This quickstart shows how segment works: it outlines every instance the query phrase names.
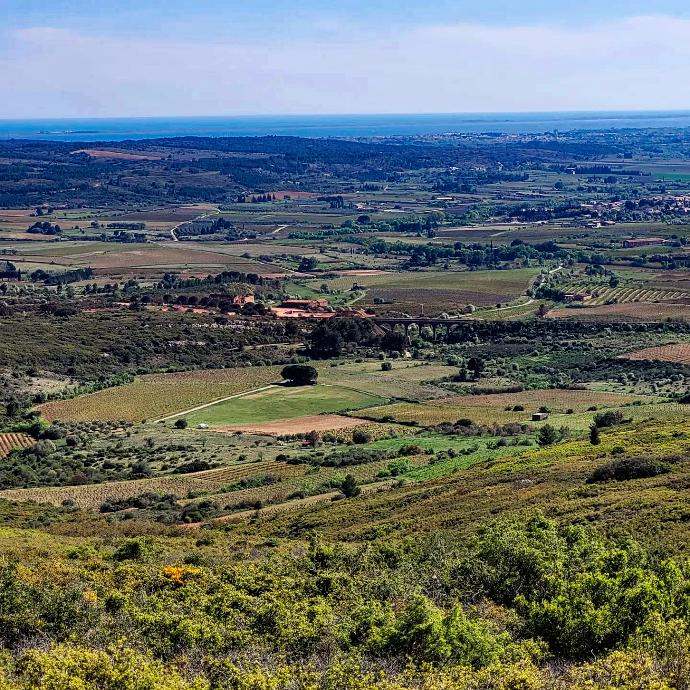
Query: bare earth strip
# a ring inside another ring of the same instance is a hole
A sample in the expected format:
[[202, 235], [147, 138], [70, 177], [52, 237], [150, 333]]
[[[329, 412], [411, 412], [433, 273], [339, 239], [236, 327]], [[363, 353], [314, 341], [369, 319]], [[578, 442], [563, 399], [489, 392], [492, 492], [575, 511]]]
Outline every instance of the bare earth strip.
[[306, 416], [300, 418], [277, 420], [259, 424], [248, 424], [233, 425], [217, 428], [216, 431], [227, 432], [234, 432], [238, 431], [276, 436], [304, 433], [311, 431], [323, 432], [355, 427], [368, 423], [366, 420], [356, 419], [334, 414]]

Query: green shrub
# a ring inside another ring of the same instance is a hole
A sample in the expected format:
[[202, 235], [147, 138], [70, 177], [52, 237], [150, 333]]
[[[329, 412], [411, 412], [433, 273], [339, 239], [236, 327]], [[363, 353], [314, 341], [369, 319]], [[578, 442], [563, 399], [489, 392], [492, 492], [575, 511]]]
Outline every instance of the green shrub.
[[588, 478], [586, 483], [592, 483], [610, 481], [622, 481], [653, 477], [671, 471], [667, 464], [654, 459], [642, 457], [634, 457], [630, 458], [618, 459], [601, 466], [592, 472]]

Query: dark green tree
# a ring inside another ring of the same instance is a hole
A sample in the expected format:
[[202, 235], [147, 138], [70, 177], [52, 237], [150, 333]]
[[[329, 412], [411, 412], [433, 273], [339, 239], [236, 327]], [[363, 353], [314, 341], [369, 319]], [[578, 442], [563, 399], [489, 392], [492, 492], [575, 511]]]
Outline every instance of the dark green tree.
[[600, 433], [600, 429], [594, 422], [590, 427], [590, 432], [589, 436], [591, 445], [599, 445], [601, 442]]
[[559, 437], [556, 429], [550, 424], [545, 424], [540, 430], [538, 436], [538, 441], [539, 445], [544, 447], [551, 445], [557, 441]]
[[293, 385], [315, 385], [318, 378], [318, 372], [314, 367], [307, 365], [288, 365], [282, 369], [281, 376], [286, 380]]
[[357, 484], [356, 480], [352, 474], [348, 474], [345, 478], [341, 484], [340, 489], [346, 498], [357, 497], [361, 492], [361, 488]]

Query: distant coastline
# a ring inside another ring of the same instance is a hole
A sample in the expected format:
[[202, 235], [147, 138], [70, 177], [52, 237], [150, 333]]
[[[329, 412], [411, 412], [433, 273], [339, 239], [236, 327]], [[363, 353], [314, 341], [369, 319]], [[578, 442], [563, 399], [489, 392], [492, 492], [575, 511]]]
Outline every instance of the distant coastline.
[[219, 117], [181, 117], [0, 120], [0, 139], [30, 139], [60, 141], [113, 141], [192, 136], [209, 137], [277, 135], [311, 137], [374, 137], [430, 134], [499, 132], [509, 134], [536, 134], [556, 131], [625, 129], [632, 128], [690, 128], [690, 111], [627, 112], [502, 113], [468, 114], [331, 115], [247, 116]]

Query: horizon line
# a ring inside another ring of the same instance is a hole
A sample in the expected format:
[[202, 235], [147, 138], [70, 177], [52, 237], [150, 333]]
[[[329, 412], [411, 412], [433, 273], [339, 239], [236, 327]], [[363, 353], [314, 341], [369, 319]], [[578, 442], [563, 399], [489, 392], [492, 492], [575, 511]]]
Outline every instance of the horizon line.
[[619, 114], [636, 115], [653, 114], [657, 115], [690, 113], [690, 107], [683, 109], [660, 109], [582, 110], [543, 110], [487, 111], [449, 111], [427, 112], [383, 112], [293, 113], [257, 113], [210, 115], [206, 114], [182, 115], [161, 114], [157, 115], [78, 115], [47, 117], [0, 117], [0, 122], [44, 122], [78, 120], [91, 120], [95, 121], [110, 120], [198, 119], [284, 118], [333, 117], [432, 117], [455, 116], [514, 116], [537, 115], [615, 115]]

